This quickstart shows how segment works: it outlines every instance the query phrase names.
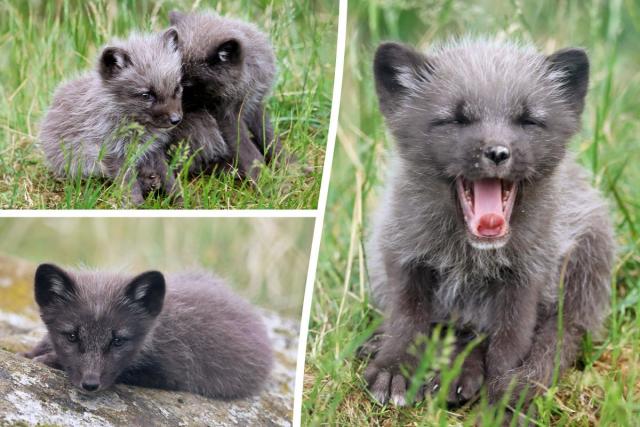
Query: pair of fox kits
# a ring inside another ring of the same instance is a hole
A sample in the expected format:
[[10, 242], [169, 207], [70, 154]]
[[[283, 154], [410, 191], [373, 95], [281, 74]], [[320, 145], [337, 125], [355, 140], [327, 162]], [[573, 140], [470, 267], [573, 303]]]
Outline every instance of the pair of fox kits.
[[230, 291], [220, 279], [204, 271], [191, 271], [165, 276], [159, 272], [151, 271], [135, 276], [94, 271], [68, 271], [51, 264], [41, 264], [35, 273], [35, 298], [48, 333], [26, 356], [55, 368], [65, 370], [74, 386], [86, 392], [98, 392], [116, 383], [192, 392], [208, 397], [227, 399], [245, 397], [259, 392], [270, 372], [273, 363], [272, 348], [266, 329], [259, 315], [252, 306]]
[[273, 131], [264, 103], [274, 81], [276, 68], [273, 50], [267, 37], [252, 24], [207, 13], [182, 13], [175, 11], [170, 14], [171, 28], [160, 34], [131, 36], [127, 41], [117, 41], [101, 50], [96, 70], [63, 85], [56, 91], [52, 105], [42, 123], [39, 140], [50, 168], [58, 177], [91, 176], [118, 180], [131, 187], [131, 202], [141, 204], [148, 193], [159, 190], [174, 194], [177, 190], [174, 174], [167, 165], [166, 152], [170, 144], [185, 140], [188, 144], [190, 156], [189, 175], [195, 175], [220, 168], [235, 169], [241, 178], [257, 179], [260, 163], [268, 162], [279, 155], [282, 146]]
[[468, 354], [456, 379], [449, 385], [448, 402], [455, 405], [471, 400], [484, 385], [490, 402], [495, 404], [508, 394], [513, 404], [523, 395], [526, 401], [551, 384], [556, 366], [562, 372], [576, 361], [583, 336], [600, 330], [608, 309], [610, 280], [614, 255], [614, 239], [606, 203], [589, 184], [588, 176], [567, 151], [568, 140], [578, 131], [588, 87], [589, 60], [582, 49], [564, 49], [546, 56], [527, 46], [488, 40], [467, 39], [450, 43], [424, 54], [402, 44], [384, 43], [376, 51], [373, 70], [380, 109], [396, 142], [389, 176], [368, 243], [368, 267], [374, 299], [387, 315], [380, 329], [360, 350], [369, 359], [364, 375], [372, 395], [381, 403], [407, 404], [406, 393], [413, 381], [420, 381], [417, 400], [440, 387], [439, 379], [414, 378], [425, 336], [430, 336], [438, 324], [453, 329], [457, 339], [455, 358], [472, 338], [480, 335], [484, 340]]

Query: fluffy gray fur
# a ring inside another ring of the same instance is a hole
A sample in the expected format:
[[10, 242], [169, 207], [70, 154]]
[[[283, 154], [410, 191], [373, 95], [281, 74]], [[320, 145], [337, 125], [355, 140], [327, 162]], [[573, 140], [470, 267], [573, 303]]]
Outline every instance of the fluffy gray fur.
[[202, 271], [189, 271], [165, 276], [155, 270], [134, 276], [96, 271], [69, 271], [50, 264], [41, 264], [35, 274], [35, 294], [48, 334], [27, 356], [50, 366], [65, 370], [76, 387], [95, 393], [117, 383], [191, 392], [214, 398], [235, 398], [249, 396], [259, 391], [272, 368], [272, 348], [263, 322], [252, 306], [229, 290], [221, 279]]
[[281, 149], [280, 141], [274, 134], [264, 103], [273, 85], [276, 71], [274, 52], [268, 37], [254, 25], [239, 20], [222, 17], [214, 13], [183, 13], [174, 10], [170, 15], [171, 24], [178, 29], [184, 65], [184, 99], [185, 119], [173, 135], [175, 142], [185, 138], [189, 141], [192, 153], [197, 153], [198, 159], [193, 163], [190, 172], [196, 174], [207, 171], [213, 166], [226, 163], [236, 166], [241, 177], [257, 178], [258, 170], [254, 166], [279, 156]]
[[186, 141], [189, 145], [189, 175], [195, 175], [213, 172], [216, 167], [225, 164], [227, 160], [232, 158], [232, 151], [226, 143], [220, 132], [217, 120], [205, 109], [201, 110], [186, 112], [185, 119], [177, 128], [172, 131], [172, 140], [177, 141]]
[[[389, 176], [368, 244], [368, 264], [373, 295], [387, 316], [375, 343], [365, 375], [371, 391], [378, 401], [404, 404], [409, 381], [401, 374], [401, 365], [413, 370], [418, 360], [406, 352], [419, 334], [429, 335], [434, 324], [443, 323], [487, 337], [465, 362], [462, 373], [451, 386], [450, 403], [459, 404], [474, 397], [484, 382], [491, 403], [503, 397], [511, 380], [516, 384], [512, 399], [528, 388], [527, 399], [551, 383], [556, 355], [561, 372], [575, 362], [583, 335], [600, 330], [608, 309], [610, 279], [614, 254], [614, 239], [607, 206], [573, 156], [565, 151], [569, 139], [578, 131], [588, 84], [588, 58], [581, 49], [564, 49], [547, 57], [528, 46], [494, 41], [469, 39], [449, 43], [424, 54], [397, 43], [383, 43], [376, 52], [374, 70], [381, 111], [397, 144], [393, 153]], [[467, 229], [455, 183], [460, 176], [470, 181], [498, 177], [518, 186], [507, 237], [494, 241], [478, 241]], [[495, 165], [483, 155], [487, 146], [498, 144], [508, 147], [512, 156], [505, 162]], [[557, 355], [559, 302], [562, 298], [562, 345]], [[419, 395], [438, 386], [425, 384]]]
[[[50, 169], [59, 177], [91, 176], [111, 179], [122, 178], [126, 184], [136, 171], [122, 170], [127, 155], [133, 147], [138, 151], [137, 165], [143, 161], [149, 153], [162, 152], [170, 139], [169, 131], [182, 117], [181, 94], [181, 58], [177, 45], [177, 32], [173, 27], [161, 34], [151, 35], [133, 35], [125, 41], [115, 41], [102, 50], [95, 70], [62, 85], [55, 92], [53, 102], [41, 125], [39, 141]], [[143, 202], [139, 183], [133, 182], [132, 195], [134, 203]], [[132, 122], [143, 126], [141, 131], [128, 127]], [[140, 146], [132, 147], [131, 142], [137, 142]]]

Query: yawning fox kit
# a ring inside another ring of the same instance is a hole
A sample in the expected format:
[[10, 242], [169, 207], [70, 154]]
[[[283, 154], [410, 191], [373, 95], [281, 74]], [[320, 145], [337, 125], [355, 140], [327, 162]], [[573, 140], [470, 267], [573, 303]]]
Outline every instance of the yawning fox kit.
[[[131, 202], [141, 204], [148, 193], [160, 189], [172, 194], [176, 192], [174, 171], [168, 168], [166, 151], [181, 142], [186, 142], [190, 159], [188, 175], [193, 176], [218, 170], [235, 170], [240, 178], [248, 178], [255, 184], [262, 164], [285, 157], [279, 139], [274, 133], [265, 105], [266, 99], [274, 83], [276, 71], [274, 52], [268, 37], [252, 24], [206, 12], [185, 14], [175, 11], [170, 14], [172, 27], [159, 35], [133, 35], [127, 40], [113, 42], [101, 51], [96, 70], [63, 85], [56, 91], [53, 102], [41, 125], [39, 142], [51, 170], [58, 178], [99, 177], [116, 180], [131, 186]], [[141, 133], [128, 128], [132, 122], [142, 126]], [[128, 166], [124, 160], [134, 156], [134, 165]]]
[[[458, 352], [470, 335], [484, 338], [463, 363], [460, 375], [450, 386], [448, 400], [454, 405], [470, 400], [485, 386], [490, 403], [497, 403], [512, 385], [511, 402], [524, 395], [527, 400], [551, 383], [556, 362], [561, 372], [576, 361], [583, 336], [599, 331], [608, 310], [610, 278], [614, 254], [613, 233], [606, 204], [567, 149], [568, 140], [579, 130], [588, 85], [589, 63], [585, 50], [566, 48], [547, 56], [526, 45], [488, 40], [466, 39], [448, 43], [425, 54], [401, 44], [387, 42], [378, 47], [374, 61], [375, 84], [382, 113], [396, 143], [384, 195], [375, 219], [368, 245], [369, 272], [374, 299], [386, 314], [382, 327], [363, 348], [370, 358], [364, 376], [375, 399], [403, 406], [419, 357], [411, 349], [439, 323], [455, 330]], [[419, 388], [418, 399], [439, 387], [437, 376]]]
[[230, 291], [220, 279], [204, 271], [189, 271], [165, 276], [156, 270], [134, 276], [97, 271], [68, 271], [51, 264], [41, 264], [35, 273], [35, 298], [48, 333], [27, 356], [52, 367], [66, 371], [72, 384], [86, 392], [98, 392], [118, 383], [190, 392], [213, 398], [234, 398], [245, 397], [259, 392], [270, 372], [273, 363], [272, 348], [266, 329], [259, 315], [252, 306]]

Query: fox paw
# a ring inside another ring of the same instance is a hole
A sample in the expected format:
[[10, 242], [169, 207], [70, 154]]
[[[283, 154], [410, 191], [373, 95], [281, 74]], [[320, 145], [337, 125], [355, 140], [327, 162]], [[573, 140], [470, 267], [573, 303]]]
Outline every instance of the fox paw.
[[366, 370], [364, 375], [368, 385], [369, 390], [377, 402], [383, 405], [390, 403], [396, 406], [406, 406], [408, 403], [406, 399], [407, 387], [408, 382], [403, 375], [398, 372], [398, 369], [385, 369], [378, 366], [374, 363], [370, 363]]
[[55, 369], [62, 369], [55, 352], [48, 352], [37, 356], [32, 359], [36, 362], [41, 363]]
[[[485, 381], [485, 366], [483, 352], [478, 347], [470, 353], [464, 361], [461, 368], [460, 374], [450, 383], [447, 396], [447, 403], [453, 406], [459, 406], [473, 399], [478, 393]], [[432, 382], [432, 388], [438, 389], [440, 385], [440, 376], [437, 376]]]
[[[460, 406], [474, 398], [478, 393], [484, 382], [485, 377], [483, 370], [464, 370], [461, 374], [450, 383], [447, 395], [447, 403], [454, 406]], [[426, 388], [426, 391], [433, 394], [437, 393], [441, 386], [441, 379], [439, 374], [432, 380]]]

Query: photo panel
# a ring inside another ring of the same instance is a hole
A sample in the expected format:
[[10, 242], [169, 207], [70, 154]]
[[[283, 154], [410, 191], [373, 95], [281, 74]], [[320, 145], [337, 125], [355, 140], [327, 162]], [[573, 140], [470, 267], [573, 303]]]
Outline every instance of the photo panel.
[[[637, 5], [629, 2], [487, 2], [437, 1], [427, 3], [350, 1], [340, 120], [309, 322], [301, 425], [633, 425], [637, 423], [638, 371], [637, 285], [638, 255], [636, 233], [640, 147], [637, 143], [639, 103]], [[498, 172], [485, 172], [493, 164]]]
[[314, 223], [310, 218], [46, 218], [0, 218], [0, 423], [12, 425], [291, 425], [300, 317]]
[[337, 39], [338, 3], [333, 1], [289, 0], [274, 2], [243, 1], [229, 2], [180, 0], [164, 1], [66, 1], [8, 0], [1, 5], [5, 18], [0, 22], [1, 64], [0, 150], [5, 154], [0, 169], [0, 208], [9, 209], [313, 209], [317, 206], [329, 126]]

